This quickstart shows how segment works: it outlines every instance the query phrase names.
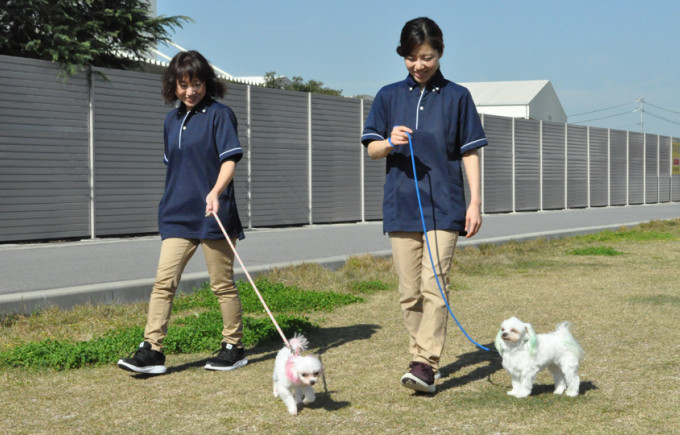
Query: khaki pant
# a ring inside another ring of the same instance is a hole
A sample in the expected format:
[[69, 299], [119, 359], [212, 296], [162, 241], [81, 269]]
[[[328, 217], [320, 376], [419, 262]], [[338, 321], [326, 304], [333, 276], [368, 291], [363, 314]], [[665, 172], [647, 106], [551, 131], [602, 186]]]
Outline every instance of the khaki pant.
[[[413, 355], [412, 360], [429, 364], [436, 373], [439, 369], [439, 362], [445, 343], [447, 322], [449, 314], [433, 273], [424, 234], [420, 232], [390, 232], [393, 259], [399, 278], [400, 304], [406, 328], [410, 336], [409, 352]], [[448, 276], [459, 233], [453, 231], [435, 230], [427, 233], [432, 254], [439, 281], [448, 299]]]
[[[161, 350], [163, 340], [167, 334], [167, 327], [171, 312], [173, 300], [183, 272], [184, 268], [195, 252], [199, 244], [202, 246], [210, 280], [210, 285], [213, 292], [217, 297], [221, 310], [223, 322], [223, 341], [241, 347], [241, 340], [243, 336], [242, 308], [241, 301], [233, 280], [233, 265], [234, 255], [226, 240], [204, 240], [173, 238], [163, 239], [157, 273], [149, 303], [148, 321], [146, 327], [144, 337], [154, 350]], [[231, 239], [235, 245], [237, 239]]]

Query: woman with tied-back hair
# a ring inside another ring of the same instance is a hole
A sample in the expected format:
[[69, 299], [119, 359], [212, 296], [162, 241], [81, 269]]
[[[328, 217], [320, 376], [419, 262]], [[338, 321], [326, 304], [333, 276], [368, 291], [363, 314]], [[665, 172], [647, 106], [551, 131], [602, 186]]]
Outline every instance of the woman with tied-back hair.
[[[440, 359], [445, 342], [448, 312], [435, 278], [435, 273], [448, 297], [448, 276], [458, 236], [473, 237], [482, 225], [479, 159], [477, 149], [488, 144], [469, 90], [444, 78], [440, 69], [439, 61], [444, 52], [443, 34], [438, 25], [430, 18], [420, 17], [407, 22], [403, 27], [397, 53], [403, 57], [408, 74], [405, 80], [385, 86], [375, 96], [361, 139], [371, 159], [387, 158], [383, 205], [383, 229], [390, 237], [395, 268], [399, 276], [400, 305], [410, 340], [411, 361], [408, 370], [401, 378], [401, 385], [418, 391], [432, 393], [436, 392], [435, 379], [439, 377]], [[417, 177], [427, 231], [436, 271], [432, 270], [422, 224], [413, 176]], [[466, 205], [462, 166], [464, 166], [470, 192], [470, 205]], [[412, 138], [416, 169], [414, 175], [409, 144], [409, 134]]]
[[207, 361], [206, 369], [223, 371], [232, 370], [247, 364], [242, 342], [243, 330], [241, 301], [233, 280], [233, 253], [215, 219], [205, 218], [208, 213], [215, 213], [224, 224], [233, 243], [245, 237], [235, 201], [233, 178], [236, 165], [243, 155], [237, 132], [237, 120], [232, 110], [215, 99], [225, 96], [226, 86], [216, 76], [208, 61], [197, 51], [179, 52], [171, 61], [162, 78], [162, 97], [167, 104], [180, 103], [166, 115], [164, 126], [164, 153], [163, 160], [167, 167], [164, 193], [159, 205], [158, 221], [162, 244], [157, 272], [149, 303], [148, 319], [143, 341], [132, 357], [118, 360], [119, 368], [139, 373], [161, 374], [166, 372], [165, 359], [162, 348], [176, 290], [185, 266], [201, 244], [210, 278], [210, 285], [219, 302], [223, 321], [222, 342], [216, 356]]

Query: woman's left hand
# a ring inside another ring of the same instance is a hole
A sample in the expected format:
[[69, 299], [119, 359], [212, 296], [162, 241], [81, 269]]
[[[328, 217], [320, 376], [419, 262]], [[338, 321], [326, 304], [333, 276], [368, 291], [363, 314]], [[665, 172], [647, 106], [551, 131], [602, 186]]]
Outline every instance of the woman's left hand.
[[470, 238], [477, 234], [482, 224], [482, 219], [479, 205], [471, 203], [467, 209], [466, 218], [466, 224], [465, 228], [467, 233], [465, 238]]

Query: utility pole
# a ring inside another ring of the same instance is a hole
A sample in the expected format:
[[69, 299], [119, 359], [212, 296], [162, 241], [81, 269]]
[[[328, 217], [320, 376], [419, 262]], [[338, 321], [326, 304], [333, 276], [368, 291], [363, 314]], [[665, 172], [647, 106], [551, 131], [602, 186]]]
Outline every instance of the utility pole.
[[637, 99], [634, 101], [640, 103], [640, 107], [634, 110], [634, 112], [640, 111], [640, 129], [641, 133], [644, 133], [644, 112], [645, 114], [644, 105], [645, 101], [643, 97], [643, 95], [642, 95]]

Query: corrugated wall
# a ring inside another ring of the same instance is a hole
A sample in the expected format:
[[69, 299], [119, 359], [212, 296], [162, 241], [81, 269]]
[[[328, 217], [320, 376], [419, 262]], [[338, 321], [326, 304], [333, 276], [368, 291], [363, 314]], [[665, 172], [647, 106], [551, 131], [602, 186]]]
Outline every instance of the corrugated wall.
[[658, 187], [659, 181], [658, 177], [659, 139], [658, 135], [645, 134], [645, 203], [657, 203], [659, 191]]
[[670, 202], [671, 186], [671, 164], [672, 160], [671, 155], [671, 150], [670, 137], [660, 136], [659, 141], [659, 202], [665, 203], [666, 202]]
[[588, 144], [589, 152], [589, 166], [588, 171], [590, 175], [589, 185], [590, 193], [590, 207], [608, 206], [608, 200], [609, 177], [608, 168], [608, 130], [604, 129], [589, 127], [589, 140]]
[[81, 237], [89, 236], [90, 197], [89, 180], [89, 132], [88, 113], [89, 89], [87, 75], [80, 73], [67, 80], [58, 76], [59, 72], [56, 66], [47, 62], [0, 55], [0, 81], [2, 88], [0, 95], [0, 194], [0, 238], [1, 242]]
[[629, 149], [628, 172], [628, 204], [642, 204], [644, 201], [644, 140], [644, 135], [640, 133], [629, 132]]
[[309, 170], [308, 93], [251, 87], [251, 205], [253, 226], [268, 226], [309, 224]]
[[627, 197], [628, 187], [627, 179], [628, 175], [628, 132], [619, 130], [610, 130], [610, 205], [615, 206], [622, 206], [627, 204], [628, 196]]
[[515, 209], [517, 211], [531, 211], [540, 209], [540, 122], [532, 120], [515, 119]]
[[557, 123], [542, 121], [542, 155], [543, 171], [542, 169], [543, 193], [542, 202], [544, 210], [557, 209], [563, 209], [565, 206], [565, 125]]
[[[382, 220], [382, 205], [386, 166], [386, 159], [374, 160], [367, 156], [364, 146], [360, 144], [364, 158], [364, 216], [365, 220]], [[362, 119], [362, 126], [365, 121], [370, 110], [370, 102], [364, 100]], [[360, 137], [364, 127], [360, 127], [359, 135]]]
[[361, 220], [361, 155], [363, 151], [357, 141], [357, 117], [361, 102], [355, 99], [340, 99], [332, 96], [311, 94], [312, 136], [312, 223], [325, 223], [355, 221]]
[[484, 176], [483, 191], [483, 212], [488, 213], [513, 211], [513, 182], [512, 178], [513, 172], [512, 145], [512, 118], [507, 118], [488, 115], [483, 115], [485, 133], [490, 144], [484, 148], [483, 169]]
[[156, 75], [113, 70], [99, 70], [109, 79], [105, 80], [95, 75], [93, 104], [95, 153], [94, 158], [95, 188], [95, 221], [94, 228], [96, 236], [106, 236], [130, 233], [150, 233], [158, 231], [157, 218], [158, 204], [163, 192], [166, 167], [163, 162], [163, 122], [170, 107], [163, 104], [160, 94], [160, 83]]
[[[0, 242], [143, 234], [157, 231], [156, 215], [164, 181], [162, 122], [170, 108], [162, 104], [159, 75], [122, 71], [98, 70], [108, 76], [109, 82], [83, 73], [64, 81], [50, 62], [0, 56], [0, 78], [5, 86], [0, 99], [3, 122], [0, 126]], [[371, 160], [359, 142], [362, 126], [371, 107], [368, 101], [231, 84], [223, 102], [233, 109], [239, 121], [239, 137], [245, 152], [235, 176], [237, 201], [242, 220], [247, 227], [296, 225], [381, 219], [385, 160]], [[482, 150], [483, 212], [488, 213], [680, 201], [680, 176], [671, 174], [671, 138], [654, 135], [485, 115], [483, 121], [490, 144]]]
[[588, 206], [588, 174], [587, 161], [588, 157], [587, 148], [587, 127], [574, 125], [568, 125], [567, 130], [567, 204], [568, 208], [579, 208]]

